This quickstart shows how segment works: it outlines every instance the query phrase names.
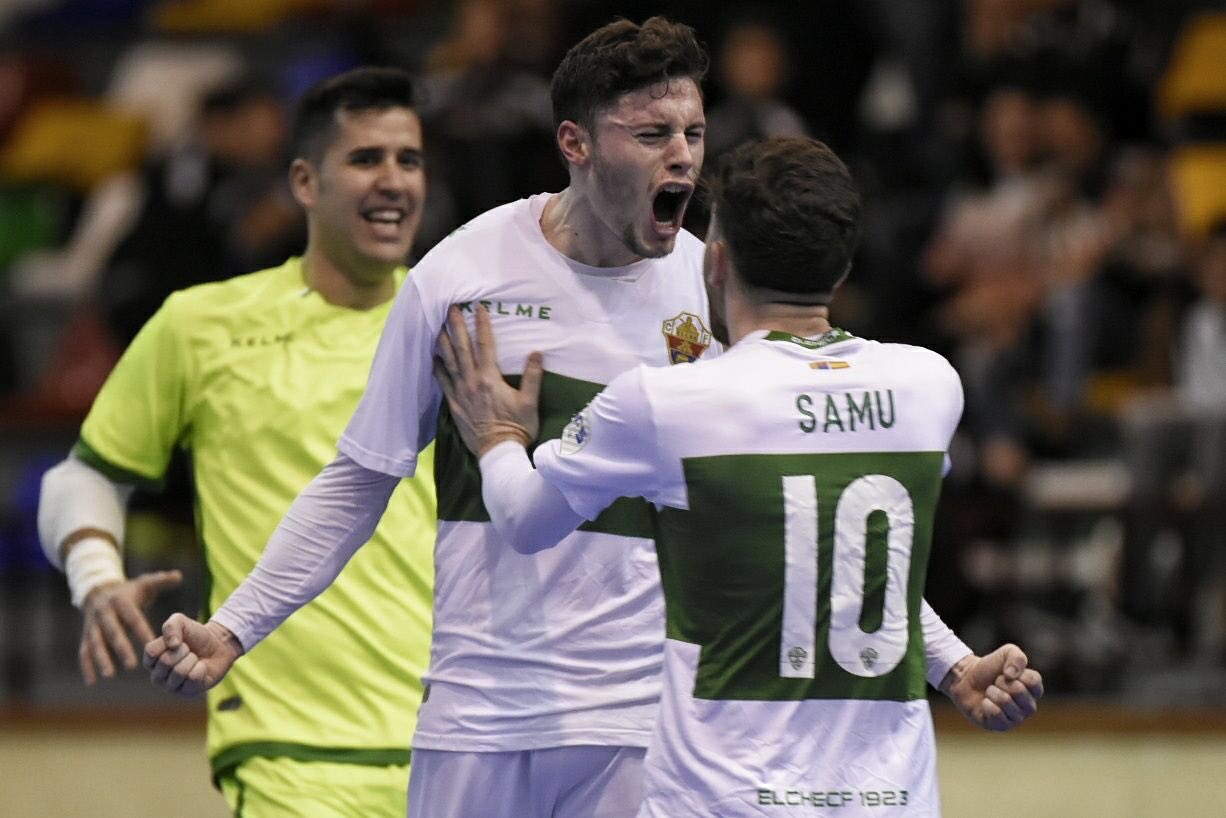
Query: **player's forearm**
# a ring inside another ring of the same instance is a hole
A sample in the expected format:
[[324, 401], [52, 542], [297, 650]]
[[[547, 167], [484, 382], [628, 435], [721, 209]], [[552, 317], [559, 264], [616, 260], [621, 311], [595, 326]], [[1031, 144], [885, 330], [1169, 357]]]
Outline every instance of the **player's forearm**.
[[931, 685], [940, 688], [957, 664], [974, 653], [943, 621], [924, 599], [921, 608], [921, 622], [924, 638], [926, 666], [926, 678]]
[[506, 442], [489, 449], [481, 459], [483, 500], [495, 529], [503, 540], [520, 553], [533, 553], [552, 546], [576, 529], [585, 520], [573, 510], [559, 491], [545, 480], [533, 467], [523, 447], [516, 443]]
[[270, 539], [256, 567], [211, 619], [231, 631], [247, 652], [298, 609], [330, 586], [351, 557], [373, 534], [400, 479], [364, 468], [344, 455], [339, 455], [299, 494]]

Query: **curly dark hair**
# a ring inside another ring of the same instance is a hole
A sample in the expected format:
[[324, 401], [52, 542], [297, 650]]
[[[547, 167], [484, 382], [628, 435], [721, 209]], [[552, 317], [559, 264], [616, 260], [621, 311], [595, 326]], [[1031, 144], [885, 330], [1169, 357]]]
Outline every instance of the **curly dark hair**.
[[860, 194], [847, 168], [828, 146], [814, 139], [789, 137], [746, 143], [723, 157], [709, 188], [715, 215], [738, 272], [749, 285], [790, 293], [817, 296], [820, 302], [829, 304], [834, 290], [848, 273], [859, 236]]
[[337, 114], [342, 111], [380, 111], [392, 108], [413, 109], [415, 98], [413, 78], [401, 69], [386, 67], [360, 67], [329, 78], [311, 87], [298, 102], [292, 133], [292, 145], [295, 157], [305, 158], [314, 163], [320, 162], [328, 145], [334, 137], [338, 126]]
[[555, 128], [568, 119], [590, 129], [597, 111], [615, 102], [622, 95], [665, 80], [691, 78], [700, 89], [708, 67], [708, 56], [697, 40], [692, 27], [656, 16], [639, 25], [621, 18], [596, 30], [568, 50], [552, 76], [551, 95]]

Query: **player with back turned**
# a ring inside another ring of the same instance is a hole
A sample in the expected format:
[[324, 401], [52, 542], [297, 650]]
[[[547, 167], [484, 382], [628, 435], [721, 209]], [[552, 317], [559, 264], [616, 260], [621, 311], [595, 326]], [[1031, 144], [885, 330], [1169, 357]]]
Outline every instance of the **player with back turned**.
[[[440, 340], [439, 376], [467, 445], [481, 457], [485, 503], [498, 530], [521, 552], [549, 551], [551, 538], [527, 532], [516, 519], [574, 518], [593, 519], [620, 497], [640, 497], [660, 507], [654, 528], [667, 614], [663, 704], [646, 759], [643, 817], [678, 818], [838, 815], [850, 818], [939, 816], [936, 751], [927, 701], [921, 597], [946, 452], [961, 414], [962, 392], [958, 375], [941, 356], [922, 348], [863, 340], [829, 325], [828, 304], [850, 267], [858, 230], [859, 196], [845, 167], [829, 149], [812, 139], [779, 139], [743, 146], [726, 158], [716, 176], [704, 268], [716, 334], [732, 346], [711, 362], [665, 370], [639, 366], [617, 378], [529, 461], [526, 448], [538, 438], [536, 382], [514, 389], [501, 379], [489, 317], [479, 313], [475, 350], [463, 321], [453, 320]], [[942, 682], [955, 701], [969, 687], [986, 691], [974, 719], [1002, 729], [1033, 714], [1043, 683], [1019, 649], [1007, 646]]]

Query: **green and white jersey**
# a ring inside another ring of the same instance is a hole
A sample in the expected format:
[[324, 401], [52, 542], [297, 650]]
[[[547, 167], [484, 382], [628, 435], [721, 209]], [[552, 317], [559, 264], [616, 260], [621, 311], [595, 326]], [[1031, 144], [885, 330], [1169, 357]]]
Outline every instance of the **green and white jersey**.
[[431, 374], [437, 336], [451, 304], [485, 303], [491, 313], [501, 369], [515, 382], [530, 351], [542, 351], [546, 370], [541, 391], [541, 439], [553, 438], [615, 376], [639, 364], [660, 368], [713, 354], [701, 273], [702, 243], [683, 232], [673, 253], [615, 269], [586, 267], [566, 258], [546, 241], [538, 223], [549, 196], [541, 195], [491, 210], [451, 235], [421, 260], [393, 306], [362, 403], [341, 440], [340, 450], [364, 467], [395, 475], [412, 474], [419, 449], [438, 434], [436, 461], [439, 508], [433, 641], [426, 699], [420, 711], [413, 747], [457, 751], [509, 751], [577, 745], [646, 746], [660, 694], [664, 614], [647, 503], [629, 500], [618, 502], [549, 551], [530, 556], [517, 553], [497, 536], [483, 503], [478, 464], [463, 445], [445, 411], [439, 416], [440, 391]]
[[[83, 426], [76, 454], [116, 480], [140, 483], [158, 482], [175, 447], [189, 451], [196, 495], [196, 516], [208, 579], [206, 615], [219, 606], [255, 565], [267, 540], [300, 490], [335, 456], [336, 440], [359, 400], [390, 303], [365, 312], [333, 306], [304, 285], [300, 259], [292, 259], [280, 267], [174, 293], [136, 337], [100, 392]], [[429, 645], [435, 503], [430, 457], [424, 457], [417, 477], [399, 485], [375, 535], [325, 593], [298, 612], [234, 667], [208, 695], [208, 751], [218, 773], [255, 754], [379, 764], [407, 763]]]
[[934, 516], [948, 446], [962, 409], [959, 377], [943, 358], [925, 349], [866, 341], [836, 330], [816, 339], [755, 332], [710, 363], [663, 372], [639, 367], [616, 380], [554, 440], [535, 451], [535, 466], [581, 516], [589, 517], [622, 495], [643, 497], [660, 507], [655, 534], [667, 613], [664, 690], [659, 721], [647, 755], [645, 816], [937, 816], [934, 732], [925, 697], [925, 659], [920, 609]]

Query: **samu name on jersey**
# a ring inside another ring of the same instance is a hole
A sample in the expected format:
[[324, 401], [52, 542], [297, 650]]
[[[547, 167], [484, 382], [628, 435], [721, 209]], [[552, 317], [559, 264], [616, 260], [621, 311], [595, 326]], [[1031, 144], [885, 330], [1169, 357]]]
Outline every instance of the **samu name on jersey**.
[[947, 448], [962, 409], [959, 378], [941, 357], [920, 348], [863, 341], [836, 330], [816, 340], [757, 331], [709, 364], [665, 372], [639, 368], [614, 381], [557, 440], [536, 451], [536, 466], [580, 514], [590, 516], [621, 495], [641, 496], [661, 507], [655, 533], [666, 606], [665, 688], [661, 716], [648, 754], [645, 816], [932, 816], [938, 814], [932, 727], [925, 697], [925, 662], [920, 610], [933, 522]]

